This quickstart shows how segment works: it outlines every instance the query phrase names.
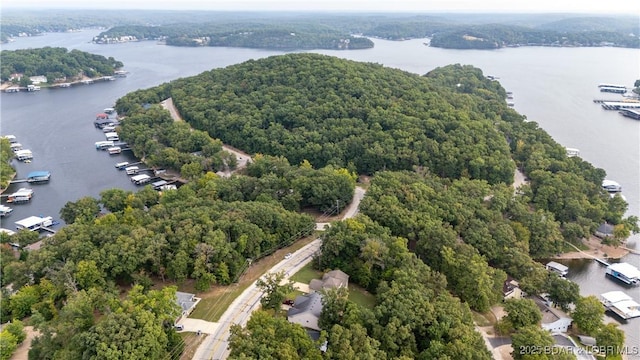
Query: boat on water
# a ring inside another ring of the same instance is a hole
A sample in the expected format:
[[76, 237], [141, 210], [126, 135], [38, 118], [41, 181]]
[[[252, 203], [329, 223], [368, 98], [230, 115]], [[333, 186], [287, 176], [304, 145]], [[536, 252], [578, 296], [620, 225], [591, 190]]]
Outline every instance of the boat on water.
[[48, 182], [50, 180], [51, 174], [49, 171], [32, 171], [34, 172], [30, 172], [27, 176], [27, 182], [32, 183], [44, 182]]
[[633, 119], [640, 120], [640, 111], [638, 110], [627, 109], [623, 109], [619, 111], [620, 114], [626, 117], [632, 118]]
[[9, 140], [10, 144], [11, 142], [12, 144], [17, 142], [17, 139], [15, 135], [5, 135], [1, 138]]
[[105, 136], [107, 141], [120, 141], [119, 136], [117, 132], [108, 132], [104, 134], [106, 135]]
[[626, 89], [626, 86], [622, 85], [613, 84], [607, 83], [602, 83], [598, 85], [598, 88], [611, 88]]
[[579, 156], [580, 155], [580, 151], [579, 149], [566, 147], [566, 155], [569, 157]]
[[8, 194], [7, 203], [22, 203], [30, 201], [33, 196], [33, 190], [29, 188], [20, 188], [19, 190], [9, 195]]
[[622, 186], [618, 183], [616, 181], [604, 179], [602, 183], [602, 188], [606, 191], [611, 193], [612, 192], [621, 192], [622, 190]]
[[27, 91], [32, 92], [36, 91], [40, 91], [41, 89], [41, 87], [40, 86], [32, 85], [28, 85], [27, 87]]
[[125, 170], [127, 175], [133, 175], [138, 173], [139, 169], [139, 167], [137, 166], [129, 166], [131, 167], [126, 167]]
[[102, 111], [106, 114], [113, 114], [115, 111], [115, 109], [113, 108], [106, 108]]
[[610, 276], [628, 285], [640, 285], [640, 271], [634, 266], [628, 263], [615, 263], [607, 266], [605, 273]]
[[122, 150], [119, 146], [115, 146], [113, 147], [109, 147], [107, 150], [110, 156], [111, 155], [116, 155], [121, 153], [122, 151]]
[[130, 162], [120, 162], [115, 164], [115, 168], [119, 170], [124, 170], [127, 166], [128, 168], [129, 163]]
[[114, 141], [99, 141], [94, 143], [97, 150], [105, 150], [109, 148], [114, 146]]
[[636, 302], [628, 295], [621, 291], [613, 291], [601, 294], [601, 301], [605, 308], [625, 320], [637, 317], [640, 317], [640, 305]]
[[11, 143], [10, 146], [11, 149], [14, 153], [23, 149], [22, 146], [22, 144], [15, 142], [17, 143]]
[[25, 149], [23, 150], [19, 150], [15, 152], [15, 155], [17, 159], [21, 161], [25, 161], [33, 159], [33, 155], [31, 151], [32, 150]]
[[8, 216], [13, 210], [12, 208], [4, 205], [0, 205], [0, 217]]
[[140, 174], [142, 175], [138, 175], [132, 176], [130, 180], [137, 185], [141, 185], [146, 183], [150, 181], [152, 177], [146, 174]]
[[32, 216], [15, 222], [17, 230], [26, 230], [35, 231], [52, 226], [57, 224], [58, 222], [54, 221], [52, 217], [50, 216], [43, 217], [39, 216]]
[[549, 271], [553, 272], [557, 274], [561, 277], [567, 277], [569, 268], [566, 266], [562, 264], [552, 261], [545, 265], [545, 268]]

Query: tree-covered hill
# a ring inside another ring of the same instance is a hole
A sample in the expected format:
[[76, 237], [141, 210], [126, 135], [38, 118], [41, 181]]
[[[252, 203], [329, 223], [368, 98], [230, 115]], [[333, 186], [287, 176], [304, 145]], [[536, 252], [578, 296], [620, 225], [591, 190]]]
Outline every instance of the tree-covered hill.
[[68, 81], [81, 78], [84, 76], [92, 78], [95, 77], [113, 75], [114, 70], [122, 67], [123, 63], [114, 59], [113, 57], [105, 58], [104, 56], [92, 54], [74, 49], [70, 51], [64, 48], [43, 47], [45, 48], [16, 50], [15, 51], [3, 50], [0, 54], [1, 62], [0, 67], [1, 77], [2, 81], [8, 81], [11, 75], [16, 73], [22, 74], [26, 77], [33, 76], [46, 76], [48, 83], [53, 83], [57, 79], [64, 78]]
[[[474, 104], [466, 93], [449, 89], [435, 89], [429, 79], [398, 70], [386, 69], [379, 65], [360, 63], [311, 54], [294, 54], [238, 64], [222, 70], [213, 70], [192, 78], [174, 81], [167, 89], [184, 118], [196, 129], [207, 131], [213, 137], [249, 152], [285, 156], [293, 165], [307, 159], [316, 169], [330, 164], [368, 174], [381, 170], [410, 170], [415, 166], [423, 166], [444, 177], [468, 176], [489, 181], [511, 183], [514, 166], [504, 136], [495, 130], [492, 116], [506, 110], [500, 107], [502, 90], [497, 83], [486, 82], [489, 106], [496, 106], [491, 116], [472, 111]], [[130, 111], [132, 97], [125, 97], [117, 103], [118, 111]]]

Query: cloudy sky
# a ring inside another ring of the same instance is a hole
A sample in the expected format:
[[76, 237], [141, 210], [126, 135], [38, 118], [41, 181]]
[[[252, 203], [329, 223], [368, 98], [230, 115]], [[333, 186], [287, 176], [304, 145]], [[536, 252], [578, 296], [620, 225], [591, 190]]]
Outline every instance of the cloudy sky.
[[319, 11], [317, 10], [360, 11], [430, 12], [437, 11], [475, 12], [561, 12], [637, 14], [640, 18], [640, 0], [634, 0], [450, 0], [306, 0], [152, 0], [2, 0], [2, 8], [38, 8], [47, 9], [51, 8], [108, 9], [180, 9], [189, 10], [193, 9], [212, 10], [296, 10]]

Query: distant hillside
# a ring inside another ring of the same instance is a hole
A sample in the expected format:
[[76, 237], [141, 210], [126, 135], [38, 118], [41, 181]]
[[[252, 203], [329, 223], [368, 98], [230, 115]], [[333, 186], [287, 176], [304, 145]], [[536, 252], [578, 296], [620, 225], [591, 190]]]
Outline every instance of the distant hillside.
[[5, 50], [0, 53], [1, 63], [0, 71], [2, 81], [8, 81], [12, 74], [24, 74], [26, 79], [31, 76], [46, 76], [49, 84], [54, 83], [58, 78], [67, 81], [85, 76], [89, 78], [112, 75], [116, 69], [122, 67], [123, 63], [114, 59], [77, 50], [69, 51], [65, 48], [44, 47], [37, 49], [28, 49], [12, 51]]
[[542, 24], [536, 27], [537, 29], [544, 30], [548, 30], [562, 32], [587, 32], [591, 31], [610, 32], [617, 32], [629, 34], [632, 33], [638, 35], [640, 34], [640, 22], [637, 17], [619, 17], [615, 18], [611, 17], [576, 17], [574, 18], [567, 18]]

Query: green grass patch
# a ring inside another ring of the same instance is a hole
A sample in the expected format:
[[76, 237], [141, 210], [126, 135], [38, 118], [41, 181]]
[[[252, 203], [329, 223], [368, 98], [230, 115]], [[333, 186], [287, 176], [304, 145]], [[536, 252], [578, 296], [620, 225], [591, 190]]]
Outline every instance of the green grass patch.
[[349, 294], [348, 299], [353, 302], [361, 306], [366, 308], [373, 309], [376, 303], [375, 296], [363, 288], [353, 284], [349, 284], [348, 289], [349, 287]]
[[474, 322], [479, 326], [493, 326], [495, 317], [490, 312], [484, 314], [473, 311], [472, 310], [472, 314]]
[[197, 306], [189, 316], [191, 318], [202, 319], [208, 321], [217, 322], [230, 305], [250, 284], [234, 284], [222, 289], [219, 293], [203, 299], [199, 302]]
[[310, 262], [302, 268], [296, 273], [292, 276], [290, 278], [292, 281], [307, 284], [313, 279], [318, 279], [322, 278], [322, 272], [316, 270], [312, 268], [312, 263]]

